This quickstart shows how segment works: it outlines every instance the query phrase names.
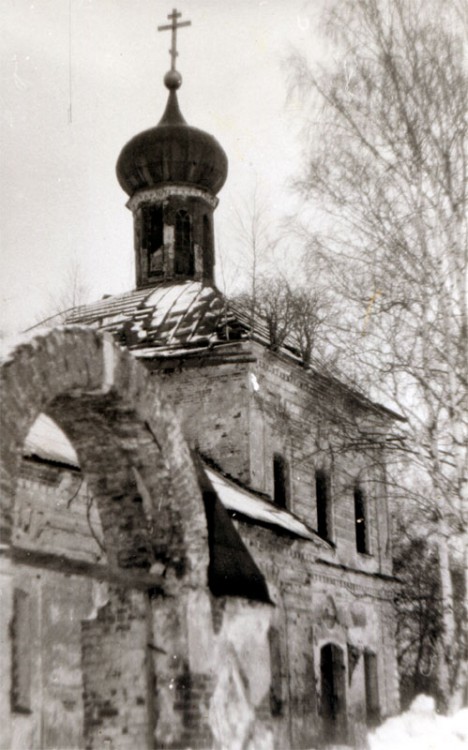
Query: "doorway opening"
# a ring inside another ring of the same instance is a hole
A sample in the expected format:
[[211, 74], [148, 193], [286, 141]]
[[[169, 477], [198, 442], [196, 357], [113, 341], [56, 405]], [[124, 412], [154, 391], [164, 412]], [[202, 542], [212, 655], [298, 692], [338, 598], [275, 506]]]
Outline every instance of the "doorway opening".
[[322, 647], [320, 658], [321, 680], [321, 709], [323, 733], [323, 738], [326, 743], [345, 744], [347, 739], [346, 702], [346, 670], [343, 649], [332, 642]]

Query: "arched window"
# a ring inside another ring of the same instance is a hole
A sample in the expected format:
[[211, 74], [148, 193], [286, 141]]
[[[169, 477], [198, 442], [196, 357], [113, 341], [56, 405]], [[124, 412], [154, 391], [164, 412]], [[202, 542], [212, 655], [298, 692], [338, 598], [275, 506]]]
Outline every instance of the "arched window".
[[176, 214], [175, 229], [175, 271], [176, 275], [193, 276], [194, 272], [194, 256], [192, 234], [192, 226], [190, 214], [184, 209], [179, 209]]
[[363, 491], [358, 485], [354, 489], [354, 502], [356, 548], [359, 553], [369, 554], [369, 551], [366, 506], [365, 496]]
[[326, 540], [331, 541], [332, 535], [331, 510], [330, 487], [329, 477], [325, 471], [321, 470], [316, 470], [315, 475], [316, 505], [317, 517], [317, 529], [319, 536]]
[[161, 205], [149, 205], [143, 207], [142, 214], [142, 239], [141, 244], [143, 249], [147, 255], [147, 262], [148, 276], [159, 276], [163, 274], [164, 270], [163, 210]]
[[322, 647], [320, 654], [321, 686], [321, 711], [323, 726], [323, 735], [326, 742], [333, 744], [345, 744], [347, 739], [346, 685], [346, 671], [343, 651], [337, 644], [329, 643]]

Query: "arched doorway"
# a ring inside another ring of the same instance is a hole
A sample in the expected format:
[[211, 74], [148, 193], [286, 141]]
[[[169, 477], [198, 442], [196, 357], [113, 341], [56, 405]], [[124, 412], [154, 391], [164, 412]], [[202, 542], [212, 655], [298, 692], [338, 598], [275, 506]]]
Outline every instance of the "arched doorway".
[[320, 654], [321, 691], [321, 709], [323, 738], [326, 743], [345, 744], [347, 737], [346, 702], [346, 672], [343, 649], [331, 642], [322, 647]]

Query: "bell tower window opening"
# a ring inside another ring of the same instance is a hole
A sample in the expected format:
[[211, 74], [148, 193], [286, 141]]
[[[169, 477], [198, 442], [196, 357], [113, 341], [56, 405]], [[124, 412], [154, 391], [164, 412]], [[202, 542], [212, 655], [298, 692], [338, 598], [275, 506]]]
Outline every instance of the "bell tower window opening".
[[366, 502], [364, 493], [360, 487], [356, 486], [354, 489], [354, 502], [355, 524], [356, 548], [359, 553], [369, 554], [368, 534], [366, 514]]
[[273, 499], [276, 506], [280, 508], [287, 509], [289, 504], [289, 478], [288, 463], [281, 454], [274, 454], [273, 461], [273, 482], [274, 486]]
[[204, 213], [203, 220], [203, 244], [204, 266], [204, 276], [210, 278], [211, 278], [213, 270], [213, 261], [214, 257], [213, 246], [211, 222], [208, 216]]
[[188, 212], [184, 209], [179, 209], [176, 214], [175, 229], [175, 271], [176, 275], [189, 276], [193, 276], [194, 272], [194, 255], [191, 218]]
[[161, 205], [150, 205], [143, 207], [142, 214], [142, 247], [147, 256], [147, 260], [148, 276], [158, 276], [163, 274], [164, 270], [164, 248], [163, 225], [163, 210]]
[[329, 476], [324, 470], [316, 470], [315, 475], [316, 505], [317, 515], [317, 531], [320, 537], [331, 542], [332, 535], [330, 485]]

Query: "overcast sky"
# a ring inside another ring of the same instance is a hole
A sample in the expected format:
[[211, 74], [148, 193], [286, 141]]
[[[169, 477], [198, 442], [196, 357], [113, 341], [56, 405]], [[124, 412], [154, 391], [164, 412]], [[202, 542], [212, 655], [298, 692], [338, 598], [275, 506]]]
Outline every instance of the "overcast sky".
[[[8, 333], [24, 329], [52, 306], [72, 265], [78, 265], [92, 299], [134, 287], [132, 217], [125, 205], [126, 197], [115, 178], [115, 163], [123, 145], [137, 133], [159, 122], [168, 94], [161, 81], [169, 67], [170, 32], [157, 33], [157, 26], [164, 23], [174, 4], [148, 0], [3, 0], [2, 91], [1, 245], [2, 249], [2, 329]], [[193, 25], [178, 32], [178, 65], [184, 81], [178, 97], [186, 122], [214, 134], [229, 158], [229, 175], [215, 215], [217, 237], [225, 253], [234, 252], [233, 212], [252, 195], [256, 182], [274, 217], [292, 206], [287, 180], [297, 172], [300, 151], [299, 130], [301, 119], [300, 101], [287, 99], [286, 57], [295, 48], [320, 56], [322, 41], [318, 24], [316, 0], [239, 0], [229, 3], [218, 0], [184, 0], [176, 6]]]

